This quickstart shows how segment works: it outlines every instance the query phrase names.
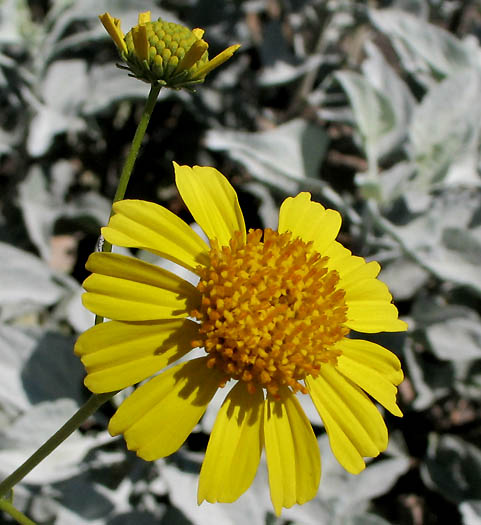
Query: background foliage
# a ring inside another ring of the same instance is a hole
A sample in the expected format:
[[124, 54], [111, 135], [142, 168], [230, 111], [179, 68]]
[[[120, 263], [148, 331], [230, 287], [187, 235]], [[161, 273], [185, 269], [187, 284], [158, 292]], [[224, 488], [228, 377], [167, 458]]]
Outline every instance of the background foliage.
[[205, 28], [212, 55], [234, 42], [243, 43], [240, 52], [194, 93], [162, 91], [127, 196], [157, 201], [190, 220], [174, 188], [172, 162], [215, 166], [228, 176], [239, 192], [248, 227], [275, 226], [278, 207], [283, 198], [304, 189], [343, 214], [342, 240], [357, 254], [382, 261], [383, 274], [411, 331], [376, 338], [400, 355], [407, 377], [399, 390], [404, 419], [386, 416], [391, 435], [389, 450], [358, 476], [347, 475], [332, 457], [318, 416], [307, 406], [322, 448], [323, 472], [318, 497], [308, 504], [285, 511], [279, 520], [271, 512], [264, 463], [252, 488], [235, 505], [195, 505], [195, 493], [199, 467], [215, 415], [215, 402], [180, 452], [160, 462], [146, 463], [127, 452], [123, 440], [110, 438], [105, 429], [115, 406], [105, 406], [16, 489], [16, 504], [40, 523], [75, 524], [304, 524], [349, 525], [481, 523], [481, 271], [480, 141], [481, 137], [481, 8], [479, 2], [430, 0], [355, 1], [339, 0], [121, 0], [2, 0], [0, 4], [0, 336], [0, 475], [7, 475], [86, 400], [82, 367], [71, 351], [76, 336], [93, 322], [79, 302], [86, 258], [95, 246], [100, 228], [106, 221], [122, 164], [149, 88], [115, 67], [116, 50], [96, 17], [105, 10], [122, 19], [124, 31], [135, 23], [138, 11], [151, 9], [153, 16]]

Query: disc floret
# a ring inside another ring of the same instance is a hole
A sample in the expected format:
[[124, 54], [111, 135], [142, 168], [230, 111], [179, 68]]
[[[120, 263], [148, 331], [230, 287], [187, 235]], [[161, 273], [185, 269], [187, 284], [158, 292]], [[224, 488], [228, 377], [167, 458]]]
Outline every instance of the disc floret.
[[308, 392], [301, 382], [306, 376], [317, 376], [322, 363], [335, 364], [340, 353], [334, 345], [350, 331], [345, 326], [347, 308], [344, 299], [344, 290], [338, 289], [339, 277], [337, 272], [326, 267], [327, 258], [312, 250], [312, 243], [306, 243], [299, 239], [292, 239], [291, 232], [281, 233], [267, 230], [249, 230], [245, 243], [239, 231], [232, 237], [229, 246], [220, 247], [216, 241], [212, 241], [209, 267], [198, 268], [200, 279], [198, 289], [202, 294], [201, 308], [190, 313], [200, 321], [200, 339], [193, 342], [193, 346], [203, 346], [209, 355], [208, 366], [220, 369], [228, 379], [244, 381], [251, 393], [262, 387], [276, 397], [280, 388], [285, 385], [295, 391]]

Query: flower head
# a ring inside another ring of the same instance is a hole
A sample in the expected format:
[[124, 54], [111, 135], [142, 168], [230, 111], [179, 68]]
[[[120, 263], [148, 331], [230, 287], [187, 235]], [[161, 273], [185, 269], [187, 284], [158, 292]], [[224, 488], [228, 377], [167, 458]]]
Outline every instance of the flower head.
[[191, 30], [181, 25], [164, 21], [160, 18], [152, 23], [149, 12], [139, 14], [137, 25], [124, 35], [121, 29], [121, 21], [107, 13], [99, 16], [100, 20], [115, 43], [122, 59], [133, 76], [148, 83], [155, 84], [177, 89], [191, 86], [203, 82], [208, 73], [230, 58], [240, 46], [236, 45], [231, 46], [212, 59], [208, 58], [208, 43], [202, 38], [204, 33], [203, 29], [195, 29]]
[[365, 466], [363, 457], [375, 457], [387, 447], [387, 429], [378, 410], [366, 393], [396, 416], [402, 415], [396, 403], [396, 386], [404, 379], [398, 358], [388, 350], [370, 341], [348, 338], [349, 332], [405, 331], [386, 285], [377, 279], [380, 264], [357, 257], [335, 240], [341, 225], [340, 214], [313, 201], [307, 192], [285, 200], [281, 207], [278, 230], [246, 230], [235, 191], [223, 175], [211, 167], [175, 166], [176, 184], [185, 203], [211, 243], [207, 245], [187, 224], [163, 207], [146, 201], [126, 200], [115, 203], [113, 216], [102, 232], [106, 240], [117, 246], [143, 248], [179, 264], [199, 276], [197, 287], [166, 270], [134, 258], [116, 254], [97, 253], [90, 256], [86, 267], [93, 273], [85, 281], [84, 305], [94, 313], [113, 319], [81, 334], [75, 349], [87, 369], [86, 386], [94, 393], [118, 390], [145, 380], [197, 347], [205, 348], [205, 355], [168, 368], [135, 390], [121, 405], [108, 426], [112, 435], [123, 434], [129, 448], [148, 461], [174, 453], [189, 436], [218, 388], [230, 387], [213, 427], [199, 479], [198, 502], [233, 502], [249, 487], [255, 475], [263, 448], [266, 452], [271, 496], [275, 512], [315, 497], [320, 479], [320, 454], [314, 432], [296, 397], [308, 393], [322, 418], [335, 456], [347, 471], [358, 474]]

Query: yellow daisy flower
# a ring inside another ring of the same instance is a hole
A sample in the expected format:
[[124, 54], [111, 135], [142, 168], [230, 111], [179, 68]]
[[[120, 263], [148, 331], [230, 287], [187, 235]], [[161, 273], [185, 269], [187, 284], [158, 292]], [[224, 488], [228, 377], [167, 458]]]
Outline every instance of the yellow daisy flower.
[[183, 266], [199, 277], [197, 287], [161, 267], [119, 254], [92, 253], [86, 267], [93, 273], [85, 281], [84, 305], [98, 315], [113, 319], [88, 330], [79, 339], [75, 348], [87, 370], [86, 385], [94, 394], [119, 390], [147, 379], [199, 346], [205, 348], [205, 356], [173, 365], [140, 386], [122, 403], [108, 425], [111, 435], [123, 434], [129, 448], [148, 461], [164, 457], [178, 450], [204, 413], [217, 389], [234, 383], [217, 415], [200, 474], [197, 501], [233, 502], [252, 484], [264, 448], [266, 453], [272, 503], [278, 515], [282, 509], [315, 497], [320, 479], [320, 454], [315, 434], [295, 394], [309, 394], [324, 423], [335, 456], [347, 471], [358, 474], [365, 466], [363, 456], [375, 457], [387, 447], [388, 434], [383, 418], [366, 393], [396, 416], [403, 416], [396, 403], [396, 386], [404, 379], [398, 358], [386, 349], [367, 340], [347, 338], [350, 330], [367, 333], [405, 331], [386, 285], [376, 279], [381, 266], [354, 255], [335, 240], [342, 222], [339, 213], [311, 200], [309, 192], [285, 200], [281, 205], [278, 230], [246, 230], [236, 193], [225, 177], [213, 168], [174, 165], [177, 187], [190, 212], [210, 240], [210, 247], [190, 227], [170, 211], [154, 203], [129, 199], [114, 204], [114, 214], [101, 233], [113, 245], [146, 249]]
[[179, 89], [192, 86], [203, 82], [207, 74], [230, 58], [241, 45], [234, 45], [227, 48], [210, 61], [208, 57], [208, 44], [203, 38], [204, 30], [198, 28], [191, 30], [181, 25], [164, 21], [160, 18], [152, 23], [150, 12], [139, 13], [138, 24], [125, 35], [121, 29], [121, 21], [107, 13], [99, 16], [102, 23], [116, 45], [122, 59], [133, 76], [148, 83]]

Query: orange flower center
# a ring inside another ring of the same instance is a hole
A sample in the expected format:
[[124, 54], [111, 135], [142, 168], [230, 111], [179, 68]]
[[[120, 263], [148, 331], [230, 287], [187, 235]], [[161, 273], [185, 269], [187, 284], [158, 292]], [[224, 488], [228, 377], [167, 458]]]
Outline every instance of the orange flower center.
[[200, 279], [197, 287], [202, 296], [200, 309], [192, 311], [191, 315], [200, 321], [200, 339], [192, 342], [193, 347], [203, 347], [210, 356], [207, 366], [219, 368], [226, 376], [226, 382], [230, 378], [246, 382], [249, 391], [253, 392], [260, 387], [277, 397], [280, 386], [286, 385], [294, 391], [308, 392], [301, 382], [308, 375], [317, 376], [322, 363], [335, 363], [340, 353], [333, 346], [350, 331], [344, 326], [347, 309], [344, 299], [344, 291], [336, 288], [340, 278], [337, 272], [326, 267], [327, 258], [312, 250], [312, 244], [292, 237], [290, 232], [281, 234], [267, 230], [250, 230], [244, 243], [239, 231], [234, 235], [229, 246], [220, 247], [214, 240], [210, 252], [210, 266], [198, 268]]

